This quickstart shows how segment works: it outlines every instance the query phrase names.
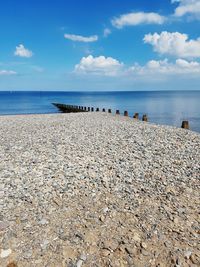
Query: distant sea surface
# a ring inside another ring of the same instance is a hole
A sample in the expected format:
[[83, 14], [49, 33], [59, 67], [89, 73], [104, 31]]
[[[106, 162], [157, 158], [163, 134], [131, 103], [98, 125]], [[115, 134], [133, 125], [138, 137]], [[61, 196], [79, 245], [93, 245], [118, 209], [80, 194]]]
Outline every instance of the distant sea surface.
[[191, 130], [200, 132], [200, 91], [145, 91], [121, 92], [27, 92], [6, 92], [0, 91], [0, 115], [23, 114], [57, 113], [58, 111], [52, 104], [53, 102], [78, 105], [90, 107], [110, 108], [114, 111], [118, 109], [122, 112], [127, 109], [131, 117], [136, 111], [142, 116], [142, 114], [147, 114], [150, 122], [160, 124], [172, 125], [175, 126], [180, 127], [183, 120], [189, 120]]

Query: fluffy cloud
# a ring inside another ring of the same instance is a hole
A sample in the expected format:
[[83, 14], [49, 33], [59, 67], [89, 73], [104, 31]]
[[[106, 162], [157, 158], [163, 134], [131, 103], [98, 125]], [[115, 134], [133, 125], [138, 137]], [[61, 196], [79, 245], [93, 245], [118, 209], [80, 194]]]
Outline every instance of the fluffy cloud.
[[156, 13], [152, 13], [136, 12], [137, 13], [132, 13], [124, 14], [117, 18], [115, 18], [111, 21], [113, 26], [120, 29], [121, 28], [122, 28], [125, 26], [135, 26], [141, 24], [163, 24], [166, 18]]
[[200, 71], [200, 63], [199, 63], [195, 61], [190, 61], [190, 62], [183, 59], [178, 59], [174, 62], [176, 63], [171, 63], [170, 63], [167, 59], [158, 61], [154, 60], [149, 61], [146, 65], [142, 66], [135, 64], [135, 66], [131, 67], [129, 71], [130, 71], [135, 74], [140, 75], [155, 76], [155, 78], [158, 74], [161, 75], [166, 76], [183, 75], [190, 74], [188, 75], [195, 74], [193, 75], [198, 74], [199, 77]]
[[24, 45], [20, 44], [20, 45], [16, 47], [15, 54], [14, 52], [15, 56], [23, 57], [28, 58], [29, 58], [33, 56], [33, 52], [25, 48]]
[[14, 71], [10, 70], [0, 70], [0, 76], [8, 76], [18, 74]]
[[172, 0], [172, 3], [178, 2], [179, 3], [178, 7], [175, 10], [175, 16], [180, 17], [181, 17], [187, 14], [193, 15], [197, 18], [200, 18], [200, 1], [198, 0]]
[[76, 65], [74, 72], [77, 74], [93, 75], [118, 77], [132, 79], [142, 79], [146, 77], [152, 79], [158, 79], [168, 77], [174, 77], [174, 75], [181, 77], [187, 75], [193, 75], [194, 78], [196, 74], [199, 78], [200, 70], [200, 63], [196, 61], [188, 61], [184, 59], [178, 59], [174, 62], [169, 62], [168, 59], [160, 60], [153, 60], [149, 61], [144, 65], [140, 65], [137, 63], [130, 67], [126, 66], [122, 63], [115, 59], [110, 57], [98, 56], [100, 57], [93, 57], [91, 54], [90, 56], [82, 58], [79, 64]]
[[166, 32], [165, 31], [160, 34], [157, 33], [145, 35], [144, 39], [144, 42], [152, 45], [155, 51], [161, 54], [166, 54], [184, 58], [196, 58], [200, 57], [200, 37], [196, 40], [188, 40], [188, 35], [186, 34], [182, 34], [178, 32], [172, 32], [174, 33]]
[[122, 68], [123, 67], [123, 63], [121, 63], [117, 60], [111, 57], [103, 57], [105, 56], [94, 57], [91, 55], [87, 56], [89, 57], [83, 57], [80, 62], [80, 63], [75, 66], [75, 72], [78, 73], [87, 74], [91, 74], [107, 76], [114, 76], [118, 74]]
[[98, 40], [98, 36], [96, 35], [91, 36], [89, 37], [85, 37], [80, 35], [68, 34], [64, 34], [65, 39], [72, 40], [70, 41], [85, 42], [85, 43], [92, 42], [96, 42]]

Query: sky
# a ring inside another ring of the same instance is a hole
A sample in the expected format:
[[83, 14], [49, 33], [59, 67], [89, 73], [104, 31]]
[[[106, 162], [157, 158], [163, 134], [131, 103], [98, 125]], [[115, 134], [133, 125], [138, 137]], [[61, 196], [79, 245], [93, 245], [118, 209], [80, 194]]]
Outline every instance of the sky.
[[8, 0], [1, 1], [0, 16], [0, 91], [24, 90], [55, 91], [109, 91], [170, 90], [200, 90], [200, 0], [103, 0], [99, 1], [87, 0]]

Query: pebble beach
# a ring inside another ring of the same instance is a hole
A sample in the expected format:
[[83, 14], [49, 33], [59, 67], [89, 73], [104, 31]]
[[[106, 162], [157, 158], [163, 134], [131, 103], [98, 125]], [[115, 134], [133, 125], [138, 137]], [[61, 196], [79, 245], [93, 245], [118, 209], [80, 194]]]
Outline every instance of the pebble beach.
[[73, 113], [69, 114], [0, 116], [0, 267], [117, 267], [196, 267], [200, 265], [200, 134], [190, 131], [173, 127], [156, 125], [135, 120], [131, 118], [103, 113]]

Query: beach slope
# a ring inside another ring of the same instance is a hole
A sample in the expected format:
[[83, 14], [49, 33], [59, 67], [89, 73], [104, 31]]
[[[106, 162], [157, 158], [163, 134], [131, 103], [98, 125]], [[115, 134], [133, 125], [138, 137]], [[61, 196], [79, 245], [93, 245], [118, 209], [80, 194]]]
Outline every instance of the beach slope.
[[129, 118], [102, 113], [81, 113], [77, 114], [68, 114], [5, 116], [0, 117], [0, 266], [36, 267], [111, 266], [134, 266], [138, 267], [151, 266], [200, 266], [199, 243], [200, 171], [200, 134], [186, 130], [140, 122]]

